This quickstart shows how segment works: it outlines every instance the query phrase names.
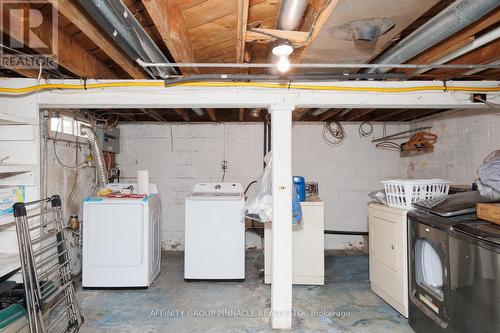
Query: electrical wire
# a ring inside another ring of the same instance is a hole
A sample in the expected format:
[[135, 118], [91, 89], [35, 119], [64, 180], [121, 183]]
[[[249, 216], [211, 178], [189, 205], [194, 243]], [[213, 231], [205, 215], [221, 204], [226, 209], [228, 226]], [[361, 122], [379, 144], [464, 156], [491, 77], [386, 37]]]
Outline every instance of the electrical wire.
[[[359, 132], [360, 137], [366, 137], [370, 136], [373, 132], [374, 130], [373, 125], [369, 122], [366, 121], [361, 123], [358, 130]], [[368, 129], [364, 128], [368, 125]]]
[[257, 180], [253, 180], [255, 181], [250, 182], [247, 186], [244, 192], [244, 195], [246, 195], [249, 189], [253, 184], [257, 183]]
[[80, 163], [76, 163], [76, 164], [71, 166], [66, 164], [62, 162], [57, 153], [57, 149], [56, 149], [58, 138], [59, 129], [59, 125], [61, 124], [62, 117], [59, 117], [58, 122], [55, 133], [53, 144], [53, 149], [56, 160], [59, 164], [65, 168], [70, 169], [76, 169], [80, 168], [84, 166], [86, 162], [84, 161]]
[[[260, 237], [262, 238], [264, 237], [264, 233], [259, 231], [258, 228], [255, 227], [255, 224], [253, 219], [251, 219], [252, 231]], [[251, 182], [250, 182], [247, 186], [244, 192], [244, 194], [245, 196], [252, 185], [258, 182], [259, 181], [255, 180]]]
[[[332, 123], [331, 121], [328, 121], [324, 123], [322, 134], [323, 139], [325, 143], [332, 146], [337, 147], [341, 145], [345, 139], [346, 138], [346, 134], [344, 129], [340, 123], [341, 122], [335, 121]], [[327, 137], [329, 133], [330, 137]], [[334, 124], [335, 126], [331, 125]]]
[[[25, 53], [0, 43], [0, 48], [7, 50], [20, 55], [28, 57], [28, 58], [37, 59], [37, 56], [35, 55]], [[45, 71], [51, 72], [57, 74], [59, 78], [70, 78], [70, 77], [61, 73], [58, 69], [53, 67], [48, 67], [50, 68]], [[42, 65], [40, 65], [40, 67], [38, 79], [39, 80], [41, 79], [42, 69]]]
[[[491, 108], [494, 109], [499, 110], [500, 108], [500, 104], [493, 103], [485, 100], [477, 96], [475, 96], [474, 99], [479, 101], [485, 104]], [[500, 113], [495, 113], [496, 116], [500, 116]]]
[[279, 83], [249, 82], [238, 81], [236, 82], [216, 82], [192, 81], [180, 79], [169, 81], [154, 81], [144, 82], [122, 81], [103, 83], [85, 84], [66, 84], [62, 83], [54, 84], [47, 83], [18, 88], [0, 87], [0, 93], [9, 94], [26, 94], [40, 91], [53, 90], [87, 90], [109, 88], [115, 88], [138, 87], [144, 88], [153, 87], [174, 87], [178, 86], [193, 87], [245, 87], [264, 88], [285, 89], [329, 91], [366, 92], [391, 93], [400, 93], [424, 91], [477, 92], [487, 93], [500, 92], [500, 87], [481, 87], [459, 86], [446, 86], [442, 85], [436, 86], [429, 85], [409, 87], [372, 87], [338, 86], [311, 85], [307, 84]]

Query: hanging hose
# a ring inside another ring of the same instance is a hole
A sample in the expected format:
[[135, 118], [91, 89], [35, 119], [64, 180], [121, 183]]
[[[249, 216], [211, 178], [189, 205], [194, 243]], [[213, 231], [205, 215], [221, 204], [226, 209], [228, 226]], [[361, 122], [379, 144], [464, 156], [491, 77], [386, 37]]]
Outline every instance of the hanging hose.
[[328, 121], [324, 123], [323, 132], [323, 138], [324, 142], [332, 146], [337, 147], [341, 145], [345, 139], [346, 135], [345, 131], [340, 122], [336, 121], [333, 122], [334, 126], [333, 125], [332, 127], [332, 122]]
[[90, 143], [95, 157], [97, 169], [100, 181], [103, 187], [108, 184], [108, 181], [104, 157], [102, 150], [98, 143], [97, 136], [93, 128], [86, 126], [82, 125], [81, 129], [81, 133], [87, 137]]

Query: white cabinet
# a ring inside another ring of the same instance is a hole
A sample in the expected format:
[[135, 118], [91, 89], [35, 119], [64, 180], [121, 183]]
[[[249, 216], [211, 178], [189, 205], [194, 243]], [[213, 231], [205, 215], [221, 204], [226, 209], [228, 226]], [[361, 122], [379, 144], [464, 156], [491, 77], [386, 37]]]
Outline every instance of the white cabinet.
[[371, 289], [404, 316], [408, 318], [408, 267], [407, 260], [408, 256], [407, 239], [407, 214], [408, 210], [393, 208], [378, 204], [372, 204], [369, 204], [369, 268]]
[[[300, 203], [303, 215], [302, 223], [293, 226], [292, 237], [292, 273], [293, 275], [292, 280], [293, 284], [320, 285], [324, 285], [324, 203], [319, 198]], [[264, 252], [265, 256], [265, 283], [271, 283], [272, 257], [271, 259], [272, 236], [272, 224], [266, 224], [264, 232], [265, 244]]]

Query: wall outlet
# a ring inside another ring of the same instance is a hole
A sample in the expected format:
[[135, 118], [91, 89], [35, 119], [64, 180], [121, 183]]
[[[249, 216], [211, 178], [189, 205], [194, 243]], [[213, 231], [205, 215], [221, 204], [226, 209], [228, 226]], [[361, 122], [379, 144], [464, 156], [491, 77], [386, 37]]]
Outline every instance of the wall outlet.
[[221, 162], [221, 169], [223, 170], [227, 170], [228, 166], [228, 162], [224, 160], [224, 161]]

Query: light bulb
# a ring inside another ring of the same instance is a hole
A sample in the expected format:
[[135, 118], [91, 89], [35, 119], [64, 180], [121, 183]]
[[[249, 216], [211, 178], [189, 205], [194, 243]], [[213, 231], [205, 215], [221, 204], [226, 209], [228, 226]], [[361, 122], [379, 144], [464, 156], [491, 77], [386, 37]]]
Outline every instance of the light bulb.
[[277, 68], [280, 72], [284, 73], [288, 71], [290, 67], [290, 63], [288, 59], [288, 56], [281, 56], [280, 55], [279, 60], [277, 63]]

